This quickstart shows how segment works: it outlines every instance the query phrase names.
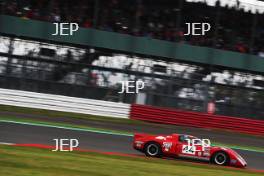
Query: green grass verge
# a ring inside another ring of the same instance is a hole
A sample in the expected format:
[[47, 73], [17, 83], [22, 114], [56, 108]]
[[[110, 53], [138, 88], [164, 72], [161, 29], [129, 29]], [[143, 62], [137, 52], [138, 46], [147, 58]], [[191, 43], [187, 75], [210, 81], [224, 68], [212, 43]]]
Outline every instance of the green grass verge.
[[[27, 114], [38, 115], [44, 117], [50, 117], [54, 118], [59, 117], [66, 117], [80, 119], [90, 120], [94, 121], [111, 122], [116, 123], [135, 124], [144, 124], [144, 122], [140, 121], [133, 120], [129, 119], [115, 118], [105, 116], [101, 116], [82, 114], [76, 113], [64, 112], [48, 110], [41, 109], [29, 108], [13, 106], [4, 105], [0, 105], [0, 111], [7, 112], [11, 112]], [[10, 117], [12, 117], [11, 114]]]
[[[96, 128], [78, 125], [69, 124], [63, 123], [45, 122], [40, 121], [36, 120], [26, 119], [21, 119], [19, 120], [11, 118], [4, 118], [0, 117], [0, 123], [1, 121], [1, 120], [6, 121], [11, 121], [21, 123], [26, 123], [38, 125], [42, 126], [59, 127], [75, 130], [86, 131], [100, 133], [117, 135], [132, 136], [133, 136], [133, 133], [130, 133], [125, 131], [109, 130], [110, 129]], [[225, 144], [217, 142], [213, 142], [213, 145], [217, 145], [219, 146], [245, 150], [259, 152], [264, 153], [264, 148], [251, 146], [241, 146], [239, 145]]]
[[136, 158], [121, 156], [116, 156], [93, 153], [69, 152], [53, 152], [43, 149], [19, 147], [0, 145], [1, 156], [0, 159], [0, 175], [17, 176], [120, 176], [177, 176], [213, 176], [217, 175], [226, 176], [259, 176], [264, 174], [262, 173], [258, 173], [242, 169], [242, 170], [220, 167], [208, 165], [196, 164], [186, 162], [165, 160], [158, 159]]

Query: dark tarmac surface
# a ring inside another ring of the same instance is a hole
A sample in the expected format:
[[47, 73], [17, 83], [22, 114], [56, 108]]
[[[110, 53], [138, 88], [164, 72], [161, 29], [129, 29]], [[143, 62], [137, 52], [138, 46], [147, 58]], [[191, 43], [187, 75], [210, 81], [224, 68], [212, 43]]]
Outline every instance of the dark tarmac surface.
[[135, 133], [135, 132], [139, 133], [162, 134], [167, 134], [176, 133], [189, 134], [205, 139], [209, 139], [213, 142], [216, 142], [233, 145], [247, 146], [258, 147], [264, 147], [264, 137], [258, 136], [247, 135], [228, 131], [218, 130], [213, 130], [200, 128], [186, 127], [181, 126], [171, 125], [152, 123], [140, 123], [136, 124], [126, 123], [120, 123], [105, 121], [83, 119], [72, 117], [45, 116], [41, 115], [10, 112], [0, 112], [0, 117], [10, 116], [10, 115], [14, 118], [18, 120], [25, 119], [34, 120], [38, 120], [44, 122], [50, 122], [70, 124], [105, 129], [113, 130], [130, 132], [131, 133]]
[[[132, 137], [115, 135], [94, 133], [95, 132], [85, 132], [54, 128], [34, 126], [0, 122], [0, 142], [11, 143], [23, 144], [27, 144], [31, 143], [38, 144], [55, 145], [55, 141], [53, 139], [59, 139], [63, 138], [72, 139], [78, 139], [79, 143], [80, 143], [79, 147], [83, 149], [89, 149], [110, 152], [119, 152], [131, 154], [140, 154], [140, 153], [132, 149]], [[264, 153], [255, 152], [242, 150], [235, 150], [248, 162], [248, 168], [255, 169], [259, 169], [264, 170]]]

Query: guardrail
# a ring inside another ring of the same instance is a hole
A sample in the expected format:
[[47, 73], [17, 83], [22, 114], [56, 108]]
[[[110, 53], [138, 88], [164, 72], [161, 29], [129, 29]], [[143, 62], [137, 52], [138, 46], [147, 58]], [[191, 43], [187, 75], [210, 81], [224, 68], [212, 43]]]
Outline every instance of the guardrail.
[[79, 113], [97, 115], [101, 116], [123, 118], [160, 123], [184, 126], [213, 129], [222, 129], [257, 135], [264, 135], [264, 120], [257, 120], [242, 118], [213, 115], [204, 113], [192, 112], [178, 110], [165, 108], [161, 108], [134, 104], [133, 105], [97, 100], [72, 97], [57, 95], [38, 93], [24, 91], [5, 89], [0, 89], [0, 104], [7, 105], [34, 108], [67, 112]]
[[202, 128], [215, 129], [219, 129], [230, 130], [239, 132], [244, 133], [260, 135], [264, 135], [264, 120], [257, 120], [242, 118], [222, 116], [220, 115], [214, 115], [203, 113], [183, 111], [165, 108], [160, 108], [142, 105], [132, 104], [131, 109], [130, 118], [132, 119], [160, 123], [176, 125], [196, 127]]
[[71, 97], [58, 95], [47, 94], [24, 91], [5, 89], [0, 89], [0, 104], [7, 105], [24, 107], [60, 111], [78, 113], [89, 114], [103, 116], [112, 117], [125, 118], [129, 118], [130, 110], [130, 105], [128, 104], [97, 100]]

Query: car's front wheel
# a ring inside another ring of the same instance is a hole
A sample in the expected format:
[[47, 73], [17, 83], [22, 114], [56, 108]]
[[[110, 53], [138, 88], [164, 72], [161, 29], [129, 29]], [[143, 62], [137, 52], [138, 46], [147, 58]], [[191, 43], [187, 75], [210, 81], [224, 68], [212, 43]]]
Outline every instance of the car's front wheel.
[[156, 157], [160, 157], [162, 156], [162, 152], [161, 148], [159, 144], [154, 142], [149, 142], [151, 143], [147, 143], [144, 148], [145, 155], [147, 156]]
[[214, 163], [218, 165], [228, 165], [230, 159], [229, 158], [228, 154], [225, 152], [219, 151], [221, 152], [217, 152], [212, 156], [211, 161]]

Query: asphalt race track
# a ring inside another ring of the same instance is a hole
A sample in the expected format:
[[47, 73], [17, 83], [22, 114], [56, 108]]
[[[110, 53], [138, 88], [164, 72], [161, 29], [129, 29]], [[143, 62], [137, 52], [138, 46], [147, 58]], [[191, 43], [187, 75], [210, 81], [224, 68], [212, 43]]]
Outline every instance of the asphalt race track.
[[[106, 134], [91, 132], [79, 131], [63, 129], [56, 128], [35, 126], [27, 125], [16, 124], [12, 123], [0, 122], [0, 142], [8, 143], [25, 144], [36, 144], [55, 145], [55, 141], [52, 139], [78, 139], [79, 143], [80, 143], [79, 147], [82, 149], [87, 149], [103, 151], [108, 152], [118, 152], [132, 154], [140, 154], [140, 153], [132, 149], [132, 137], [126, 136]], [[256, 152], [241, 150], [236, 151], [246, 160], [248, 164], [248, 168], [255, 169], [259, 169], [264, 170], [264, 153]]]

